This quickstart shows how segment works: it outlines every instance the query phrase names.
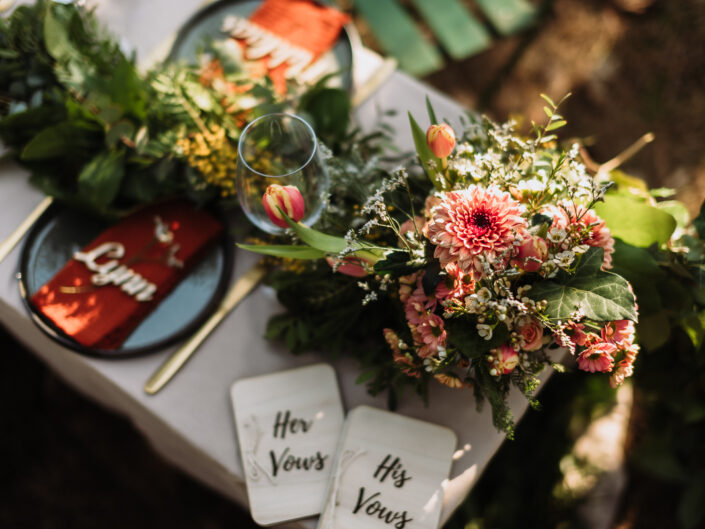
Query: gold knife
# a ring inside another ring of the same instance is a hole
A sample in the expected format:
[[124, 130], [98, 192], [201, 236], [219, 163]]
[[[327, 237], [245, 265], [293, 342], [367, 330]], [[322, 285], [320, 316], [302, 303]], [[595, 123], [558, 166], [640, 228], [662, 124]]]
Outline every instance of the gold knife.
[[151, 395], [156, 393], [164, 387], [180, 369], [225, 316], [257, 286], [264, 277], [267, 269], [261, 260], [235, 282], [217, 309], [190, 339], [167, 359], [145, 384], [144, 391]]
[[39, 203], [29, 215], [14, 231], [0, 246], [0, 263], [5, 259], [42, 214], [46, 211], [53, 202], [53, 198], [47, 196]]

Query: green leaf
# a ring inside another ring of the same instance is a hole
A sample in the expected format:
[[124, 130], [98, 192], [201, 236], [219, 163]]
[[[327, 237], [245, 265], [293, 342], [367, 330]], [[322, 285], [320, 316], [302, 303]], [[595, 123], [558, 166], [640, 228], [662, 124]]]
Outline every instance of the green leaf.
[[405, 251], [394, 251], [386, 255], [384, 259], [379, 260], [374, 266], [374, 271], [381, 275], [388, 274], [397, 277], [409, 274], [424, 267], [427, 263], [424, 261], [411, 261], [409, 253]]
[[686, 206], [682, 202], [675, 200], [671, 200], [667, 201], [659, 202], [656, 205], [657, 208], [671, 215], [676, 219], [677, 227], [686, 228], [690, 220], [690, 214]]
[[611, 271], [623, 277], [629, 281], [634, 289], [638, 300], [641, 315], [656, 314], [662, 310], [662, 302], [658, 286], [666, 280], [666, 273], [660, 268], [652, 255], [645, 249], [636, 247], [625, 243], [619, 239], [615, 239], [615, 250], [612, 261], [613, 267]]
[[124, 174], [124, 151], [103, 152], [99, 154], [83, 168], [78, 178], [79, 195], [88, 202], [99, 207], [108, 206], [117, 196]]
[[[434, 155], [427, 143], [426, 136], [424, 132], [415, 120], [409, 111], [408, 115], [413, 138], [417, 154], [429, 178], [437, 190], [442, 190], [444, 186], [439, 172], [441, 165], [441, 160]], [[436, 170], [430, 168], [429, 163], [435, 166]]]
[[542, 93], [540, 96], [543, 99], [555, 110], [557, 107], [557, 106], [553, 101], [548, 95]]
[[320, 259], [325, 257], [325, 252], [316, 249], [308, 246], [282, 245], [263, 245], [237, 244], [238, 247], [248, 251], [265, 255], [295, 259]]
[[546, 128], [546, 131], [552, 131], [560, 128], [566, 125], [568, 121], [562, 120], [552, 121]]
[[430, 122], [432, 124], [437, 124], [439, 123], [436, 116], [435, 112], [428, 96], [427, 94], [425, 100]]
[[448, 344], [458, 349], [464, 357], [470, 359], [477, 358], [493, 349], [507, 342], [509, 338], [509, 332], [507, 328], [503, 323], [499, 323], [494, 327], [492, 336], [489, 341], [479, 335], [476, 328], [477, 320], [475, 316], [454, 318], [446, 321], [446, 325]]
[[702, 205], [698, 215], [693, 221], [693, 225], [697, 231], [698, 234], [701, 239], [705, 239], [705, 200]]
[[684, 529], [695, 529], [705, 518], [705, 477], [701, 474], [700, 476], [693, 479], [681, 497], [677, 512], [679, 520]]
[[[637, 329], [637, 333], [639, 342], [646, 350], [653, 351], [661, 347], [667, 343], [670, 337], [670, 322], [665, 310], [656, 314], [648, 316], [644, 316], [640, 315], [640, 320]], [[641, 298], [638, 298], [640, 302], [641, 304]]]
[[534, 285], [527, 295], [535, 301], [547, 300], [546, 314], [553, 320], [567, 320], [580, 308], [589, 319], [597, 321], [629, 320], [637, 322], [634, 294], [630, 293], [628, 282], [616, 274], [599, 270], [603, 260], [603, 248], [591, 248], [582, 258], [574, 275], [565, 274], [561, 279], [547, 281]]
[[332, 236], [305, 226], [303, 224], [295, 222], [280, 209], [286, 221], [300, 239], [307, 244], [312, 247], [326, 253], [338, 254], [347, 248], [347, 244], [344, 238]]
[[83, 156], [86, 152], [96, 147], [95, 140], [97, 136], [96, 131], [81, 127], [76, 127], [73, 123], [66, 121], [43, 129], [28, 142], [21, 153], [21, 159], [25, 161], [34, 161], [66, 156], [73, 151], [80, 150]]
[[109, 149], [115, 148], [121, 140], [124, 137], [130, 140], [135, 132], [135, 127], [129, 120], [120, 120], [110, 127], [109, 127], [105, 138], [105, 142]]
[[350, 121], [351, 102], [347, 93], [341, 89], [324, 87], [316, 90], [312, 90], [303, 96], [299, 105], [299, 110], [311, 116], [312, 125], [317, 135], [329, 143], [333, 143], [342, 139], [345, 135], [348, 129]]
[[625, 242], [640, 247], [647, 247], [655, 243], [662, 244], [666, 243], [669, 239], [676, 227], [676, 219], [671, 215], [636, 199], [624, 196], [608, 195], [603, 203], [597, 203], [594, 207], [597, 214], [604, 220], [611, 231], [613, 236], [621, 239]]
[[51, 3], [45, 11], [44, 26], [44, 40], [47, 51], [55, 60], [60, 61], [68, 60], [78, 55], [78, 52], [69, 38], [68, 27], [70, 21], [68, 10], [72, 7], [57, 6]]
[[371, 370], [366, 372], [365, 372], [358, 376], [354, 383], [357, 385], [362, 384], [372, 379], [376, 374], [376, 370]]
[[705, 312], [701, 312], [700, 314], [695, 313], [691, 313], [681, 321], [681, 326], [685, 331], [691, 340], [696, 349], [700, 347], [705, 337]]

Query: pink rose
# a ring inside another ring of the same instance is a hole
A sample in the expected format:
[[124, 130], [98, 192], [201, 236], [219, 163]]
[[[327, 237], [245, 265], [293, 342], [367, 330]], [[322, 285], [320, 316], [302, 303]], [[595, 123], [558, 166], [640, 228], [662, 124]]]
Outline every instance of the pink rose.
[[543, 344], [543, 328], [535, 318], [525, 317], [520, 319], [517, 323], [516, 331], [523, 338], [524, 342], [522, 349], [526, 351], [535, 351], [541, 348]]
[[429, 127], [426, 134], [427, 143], [434, 155], [439, 158], [447, 158], [451, 153], [455, 145], [455, 137], [453, 129], [448, 124], [436, 124]]
[[282, 186], [277, 184], [273, 184], [268, 186], [262, 200], [265, 211], [272, 222], [278, 227], [287, 228], [289, 226], [281, 212], [280, 209], [295, 222], [298, 222], [304, 217], [305, 207], [303, 196], [296, 186]]
[[527, 272], [535, 272], [539, 270], [542, 264], [548, 258], [548, 246], [545, 240], [541, 237], [535, 236], [524, 240], [523, 244], [519, 247], [519, 251], [516, 257], [511, 263]]
[[[492, 351], [495, 357], [493, 364], [494, 370], [496, 371], [496, 375], [505, 374], [509, 374], [515, 369], [519, 362], [519, 358], [517, 353], [514, 348], [506, 344], [505, 344]], [[495, 375], [492, 371], [491, 374]]]
[[369, 252], [360, 251], [353, 255], [346, 256], [343, 260], [329, 256], [325, 258], [327, 262], [336, 272], [353, 277], [364, 277], [371, 271], [378, 258]]

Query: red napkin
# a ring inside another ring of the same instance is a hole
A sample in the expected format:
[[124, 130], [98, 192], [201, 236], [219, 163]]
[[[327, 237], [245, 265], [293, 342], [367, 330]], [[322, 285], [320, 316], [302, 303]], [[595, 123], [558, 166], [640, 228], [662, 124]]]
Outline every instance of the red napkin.
[[[250, 17], [250, 21], [295, 46], [311, 52], [313, 56], [313, 62], [319, 57], [333, 47], [343, 26], [351, 19], [348, 15], [333, 8], [319, 5], [310, 0], [265, 0], [262, 4]], [[256, 62], [261, 65], [262, 71], [251, 69], [250, 73], [255, 77], [267, 74], [271, 78], [276, 89], [281, 93], [286, 93], [286, 83], [285, 74], [289, 64], [285, 62], [273, 68], [269, 67], [269, 55]], [[245, 41], [240, 41], [242, 46], [246, 46]]]
[[343, 25], [349, 21], [350, 16], [333, 8], [318, 5], [309, 0], [266, 0], [250, 17], [251, 21], [294, 45], [309, 51], [314, 55], [314, 60], [327, 51], [333, 46]]
[[200, 258], [208, 245], [215, 241], [223, 230], [222, 224], [211, 215], [186, 202], [179, 201], [161, 204], [140, 210], [107, 229], [78, 253], [47, 283], [32, 296], [31, 303], [59, 328], [82, 345], [93, 348], [112, 349], [118, 348], [139, 324], [178, 283]]

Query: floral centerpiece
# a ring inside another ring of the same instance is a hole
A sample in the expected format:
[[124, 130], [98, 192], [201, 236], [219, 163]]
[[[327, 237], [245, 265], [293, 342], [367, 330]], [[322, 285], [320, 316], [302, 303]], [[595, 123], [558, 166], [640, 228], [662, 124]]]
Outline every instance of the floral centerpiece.
[[[293, 349], [332, 345], [335, 333], [343, 336], [370, 368], [364, 377], [375, 391], [409, 382], [425, 395], [430, 380], [455, 388], [472, 388], [479, 399], [489, 398], [496, 426], [511, 433], [512, 421], [505, 397], [513, 384], [532, 400], [539, 372], [547, 365], [558, 367], [551, 349], [566, 349], [582, 371], [607, 374], [615, 387], [631, 374], [640, 347], [635, 344], [636, 298], [627, 279], [611, 271], [615, 240], [595, 209], [612, 183], [588, 173], [576, 147], [560, 149], [552, 132], [565, 123], [549, 99], [545, 125], [535, 126], [532, 138], [522, 138], [509, 125], [498, 125], [487, 119], [471, 121], [457, 137], [451, 126], [439, 123], [429, 105], [431, 124], [426, 133], [409, 117], [423, 174], [409, 166], [388, 171], [368, 186], [366, 198], [359, 205], [334, 194], [320, 231], [296, 223], [304, 206], [295, 189], [271, 187], [263, 198], [274, 223], [288, 222], [296, 244], [277, 246], [244, 245], [247, 249], [286, 258], [283, 271], [274, 276], [273, 283], [294, 319], [280, 315], [271, 321], [270, 336], [284, 337]], [[327, 224], [335, 229], [331, 216], [351, 227], [341, 238], [323, 232]], [[359, 310], [342, 309], [348, 321], [340, 328], [337, 304], [358, 303]], [[334, 170], [343, 194], [350, 174]], [[370, 333], [361, 337], [358, 326]]]

